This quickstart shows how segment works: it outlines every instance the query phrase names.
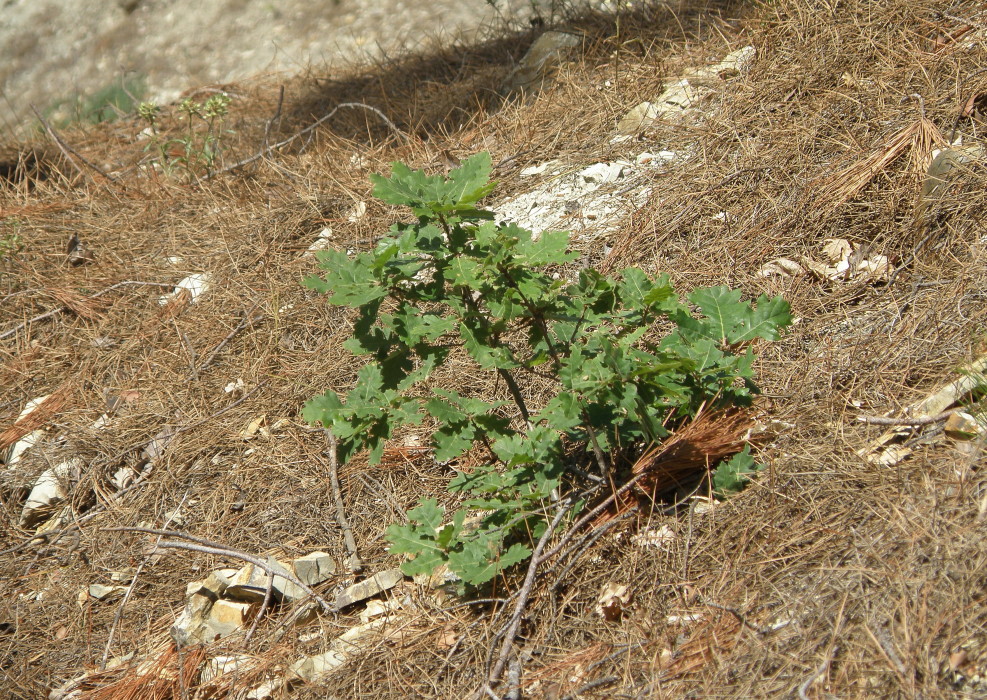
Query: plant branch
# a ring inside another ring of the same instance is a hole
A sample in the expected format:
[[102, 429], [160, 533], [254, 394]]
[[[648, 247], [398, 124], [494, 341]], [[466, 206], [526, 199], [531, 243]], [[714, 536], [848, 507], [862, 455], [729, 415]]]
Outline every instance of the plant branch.
[[216, 347], [195, 371], [198, 372], [208, 367], [227, 344], [241, 331], [249, 325], [251, 325], [259, 319], [253, 315], [259, 305], [255, 303], [244, 315], [241, 321]]
[[[500, 270], [511, 287], [517, 292], [529, 314], [537, 327], [553, 359], [557, 373], [561, 366], [561, 358], [552, 340], [544, 314], [528, 299], [507, 270], [501, 266]], [[593, 425], [587, 410], [581, 398], [578, 400], [585, 428], [590, 439], [591, 448], [595, 459], [604, 477], [609, 477], [611, 469], [610, 463], [600, 445], [597, 432]]]
[[619, 495], [633, 488], [636, 483], [649, 474], [646, 472], [642, 472], [628, 481], [600, 503], [585, 514], [571, 526], [556, 546], [541, 556], [539, 564], [554, 556], [565, 547], [579, 529], [606, 509], [610, 504], [614, 502]]
[[[105, 669], [109, 656], [114, 637], [119, 624], [122, 619], [124, 609], [127, 603], [130, 599], [136, 586], [139, 577], [147, 563], [149, 562], [153, 553], [153, 548], [145, 555], [136, 569], [126, 592], [118, 607], [104, 648], [104, 652], [98, 668], [101, 670]], [[189, 494], [186, 492], [179, 504], [172, 512], [173, 514], [166, 519], [165, 526], [166, 528], [172, 521], [175, 515], [186, 501]], [[159, 536], [156, 545], [160, 544], [161, 536]]]
[[244, 646], [246, 646], [259, 624], [260, 620], [270, 605], [272, 597], [273, 589], [274, 576], [273, 572], [268, 571], [265, 593], [264, 598], [250, 628], [244, 638]]
[[568, 500], [559, 504], [557, 513], [538, 542], [532, 555], [527, 572], [511, 617], [506, 624], [503, 641], [497, 662], [489, 674], [484, 688], [488, 689], [498, 681], [510, 656], [513, 643], [518, 631], [524, 612], [533, 589], [538, 567], [542, 560], [541, 554], [559, 523], [568, 512], [572, 502]]
[[[519, 410], [528, 430], [532, 427], [529, 411], [516, 381], [508, 369], [498, 367], [497, 372], [505, 382], [507, 388]], [[465, 290], [461, 296], [463, 303], [467, 310], [475, 315], [483, 325], [489, 335], [489, 324], [475, 301]], [[503, 347], [495, 336], [489, 347]]]
[[894, 418], [858, 415], [857, 421], [874, 425], [891, 426], [918, 427], [940, 422], [947, 419], [952, 415], [962, 409], [951, 409], [934, 415], [911, 418]]

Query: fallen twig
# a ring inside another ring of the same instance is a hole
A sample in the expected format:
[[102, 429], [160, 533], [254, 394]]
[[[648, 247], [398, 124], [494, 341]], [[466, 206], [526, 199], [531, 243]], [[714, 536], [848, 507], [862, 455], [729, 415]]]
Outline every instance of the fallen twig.
[[574, 692], [563, 697], [562, 700], [575, 700], [581, 697], [585, 693], [593, 689], [616, 683], [620, 680], [618, 676], [608, 676], [603, 678], [588, 682], [577, 689]]
[[758, 634], [762, 633], [761, 629], [751, 624], [747, 619], [745, 615], [735, 608], [710, 602], [704, 599], [700, 599], [699, 602], [708, 607], [726, 612], [734, 616], [740, 624]]
[[335, 107], [328, 113], [292, 136], [286, 139], [261, 149], [257, 154], [214, 172], [206, 174], [199, 180], [207, 180], [217, 175], [226, 173], [257, 161], [267, 156], [272, 152], [293, 142], [302, 136], [307, 134], [334, 116], [340, 108], [361, 108], [373, 112], [385, 122], [391, 130], [405, 141], [408, 141], [408, 136], [403, 132], [379, 109], [362, 103], [341, 103]]
[[801, 700], [809, 700], [807, 693], [809, 687], [824, 673], [831, 663], [833, 656], [839, 651], [839, 647], [834, 647], [831, 653], [827, 655], [822, 664], [819, 665], [799, 687], [798, 695]]
[[647, 476], [647, 472], [642, 472], [628, 481], [600, 503], [582, 516], [579, 520], [574, 523], [564, 535], [558, 544], [550, 550], [541, 555], [538, 562], [539, 564], [554, 556], [566, 546], [580, 528], [604, 510], [615, 501], [618, 496], [630, 489], [639, 481]]
[[329, 443], [329, 448], [326, 452], [330, 462], [330, 478], [331, 488], [335, 505], [337, 522], [343, 531], [344, 541], [349, 554], [347, 564], [353, 573], [360, 573], [363, 569], [363, 563], [358, 554], [356, 543], [351, 527], [346, 519], [338, 476], [337, 442], [332, 432], [327, 429], [323, 429]]
[[194, 423], [185, 426], [181, 426], [176, 429], [175, 436], [199, 426], [213, 419], [222, 415], [243, 402], [261, 388], [267, 384], [267, 379], [259, 383], [252, 389], [239, 398], [228, 405], [206, 417]]
[[274, 115], [265, 123], [264, 142], [264, 148], [269, 147], [269, 137], [271, 128], [280, 118], [283, 104], [285, 89], [283, 83], [279, 89], [279, 95], [276, 109]]
[[156, 546], [160, 548], [171, 549], [180, 549], [236, 558], [251, 564], [273, 576], [280, 576], [296, 585], [317, 601], [324, 610], [328, 612], [333, 609], [329, 603], [311, 588], [286, 569], [282, 571], [276, 571], [266, 562], [258, 557], [242, 551], [230, 548], [225, 545], [177, 531], [138, 527], [121, 526], [115, 527], [103, 528], [104, 531], [133, 532], [186, 539], [190, 542], [160, 541]]
[[175, 319], [171, 318], [179, 337], [186, 349], [189, 355], [190, 374], [194, 379], [198, 380], [198, 372], [196, 368], [197, 356], [186, 334], [180, 330]]
[[[69, 306], [60, 306], [60, 307], [31, 318], [0, 334], [0, 340], [4, 339], [13, 335], [28, 325], [53, 317], [65, 311], [69, 310]], [[126, 280], [112, 285], [109, 287], [85, 298], [86, 301], [95, 299], [109, 292], [124, 286], [131, 285], [155, 286], [159, 287], [174, 288], [175, 284], [160, 283], [131, 280]]]
[[489, 674], [487, 681], [479, 691], [477, 695], [492, 693], [491, 686], [497, 683], [507, 663], [528, 601], [533, 589], [538, 567], [542, 560], [542, 553], [558, 524], [569, 511], [572, 503], [568, 500], [559, 504], [558, 511], [546, 530], [538, 542], [532, 555], [525, 578], [520, 590], [513, 614], [504, 627], [503, 639], [498, 660]]
[[872, 416], [857, 416], [857, 421], [875, 425], [892, 426], [917, 427], [936, 423], [947, 419], [959, 409], [952, 409], [930, 416], [925, 416], [914, 418], [896, 418]]
[[64, 142], [51, 125], [41, 114], [34, 105], [31, 105], [31, 110], [39, 120], [47, 132], [68, 160], [81, 176], [85, 173], [82, 170], [75, 162], [72, 157], [78, 158], [82, 163], [108, 181], [113, 183], [114, 179], [108, 175], [100, 168], [86, 159]]
[[196, 374], [208, 367], [227, 344], [241, 331], [249, 325], [253, 324], [258, 319], [254, 317], [254, 313], [260, 304], [254, 304], [246, 313], [240, 323], [222, 340], [197, 369], [195, 369]]
[[[118, 607], [104, 648], [104, 652], [99, 666], [99, 670], [104, 670], [108, 660], [115, 633], [122, 618], [124, 609], [132, 595], [137, 583], [138, 579], [146, 564], [151, 559], [152, 549], [142, 560], [136, 569], [127, 590], [124, 595]], [[173, 515], [169, 516], [165, 523], [165, 528], [171, 523], [174, 517], [174, 513], [177, 513], [188, 497], [188, 492], [186, 491], [178, 506], [172, 511]], [[158, 544], [159, 544], [161, 539], [159, 535]]]
[[507, 693], [504, 695], [503, 700], [520, 700], [521, 696], [520, 678], [522, 666], [519, 654], [515, 652], [511, 656], [508, 666], [508, 670], [506, 683], [508, 688]]
[[257, 628], [261, 618], [269, 607], [273, 591], [274, 573], [269, 571], [267, 579], [265, 594], [262, 604], [258, 610], [253, 622], [244, 639], [244, 646], [248, 643]]
[[[632, 509], [627, 512], [605, 523], [601, 526], [590, 531], [587, 535], [574, 545], [570, 551], [579, 551], [583, 552], [588, 551], [596, 541], [618, 524], [634, 515], [634, 510]], [[558, 575], [551, 587], [552, 592], [557, 590], [562, 584], [568, 574], [580, 561], [580, 557], [577, 556], [572, 558]], [[548, 569], [548, 572], [553, 571], [562, 561], [561, 559]]]

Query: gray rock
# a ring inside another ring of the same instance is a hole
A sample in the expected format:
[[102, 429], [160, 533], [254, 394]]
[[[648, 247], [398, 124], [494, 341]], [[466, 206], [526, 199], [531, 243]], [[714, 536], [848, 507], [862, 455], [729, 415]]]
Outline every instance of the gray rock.
[[351, 629], [330, 642], [328, 651], [316, 656], [305, 657], [297, 661], [289, 667], [287, 677], [290, 680], [297, 678], [309, 682], [320, 682], [347, 663], [350, 659], [364, 652], [368, 647], [367, 642], [379, 637], [381, 631], [388, 623], [388, 619], [379, 619]]
[[[263, 601], [265, 597], [268, 583], [268, 573], [252, 564], [247, 564], [234, 576], [224, 594], [229, 598], [250, 603], [258, 603]], [[282, 603], [292, 603], [307, 597], [307, 593], [301, 588], [287, 578], [291, 573], [283, 564], [272, 557], [268, 559], [268, 564], [275, 572], [272, 587], [272, 597], [275, 602]]]
[[954, 171], [959, 171], [976, 161], [984, 159], [985, 153], [983, 146], [975, 144], [971, 146], [955, 146], [940, 151], [930, 163], [923, 182], [920, 197], [916, 207], [915, 219], [917, 228], [924, 229], [934, 218], [929, 214], [944, 197], [948, 190], [950, 182], [959, 173]]
[[537, 90], [551, 71], [556, 68], [571, 51], [582, 43], [583, 38], [580, 34], [558, 31], [547, 31], [538, 37], [518, 64], [505, 81], [501, 91], [507, 94], [518, 91], [526, 91]]
[[645, 101], [632, 108], [619, 122], [617, 128], [617, 134], [628, 136], [634, 135], [652, 125], [658, 118], [660, 114], [660, 108], [654, 103]]
[[201, 581], [196, 581], [189, 584], [186, 589], [186, 595], [189, 596], [200, 593], [208, 596], [215, 600], [222, 596], [231, 584], [231, 580], [239, 571], [235, 569], [222, 569], [211, 572], [207, 578]]
[[212, 641], [217, 638], [224, 638], [243, 628], [250, 617], [251, 604], [225, 600], [218, 600], [213, 605], [210, 611], [203, 630], [204, 642]]
[[177, 644], [184, 645], [189, 645], [203, 642], [206, 636], [205, 630], [207, 617], [215, 601], [214, 597], [201, 593], [196, 593], [189, 597], [183, 610], [170, 630], [170, 634]]
[[117, 585], [109, 586], [101, 584], [91, 584], [88, 588], [88, 592], [89, 596], [97, 600], [104, 601], [123, 595], [127, 591], [127, 586]]
[[178, 643], [184, 645], [207, 643], [226, 637], [243, 628], [250, 615], [251, 604], [221, 599], [215, 599], [206, 592], [200, 592], [190, 596], [183, 611], [170, 630], [171, 637]]
[[340, 610], [348, 606], [374, 596], [393, 587], [405, 577], [401, 569], [392, 569], [380, 572], [363, 581], [352, 585], [338, 594], [335, 603], [335, 610]]
[[79, 477], [83, 462], [80, 458], [74, 458], [60, 463], [42, 473], [37, 479], [23, 508], [20, 520], [20, 527], [32, 527], [49, 516], [53, 508], [61, 503], [67, 496], [71, 486]]
[[310, 586], [315, 586], [329, 579], [336, 571], [336, 563], [329, 553], [321, 552], [314, 552], [294, 560], [293, 567], [296, 576], [304, 583]]

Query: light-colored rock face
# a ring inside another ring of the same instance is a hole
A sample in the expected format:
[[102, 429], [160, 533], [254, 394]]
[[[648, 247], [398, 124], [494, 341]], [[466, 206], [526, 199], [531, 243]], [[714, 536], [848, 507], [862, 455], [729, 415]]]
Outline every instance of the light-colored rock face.
[[[318, 71], [342, 63], [358, 63], [407, 50], [418, 50], [503, 20], [485, 0], [325, 0], [314, 2], [307, 0], [138, 0], [94, 2], [90, 0], [3, 0], [0, 4], [0, 127], [6, 135], [19, 131], [33, 103], [40, 109], [77, 94], [89, 95], [129, 78], [145, 74], [152, 99], [167, 103], [189, 88], [238, 80], [262, 73], [301, 73], [310, 65]], [[497, 4], [506, 16], [523, 21], [528, 2], [502, 0]]]

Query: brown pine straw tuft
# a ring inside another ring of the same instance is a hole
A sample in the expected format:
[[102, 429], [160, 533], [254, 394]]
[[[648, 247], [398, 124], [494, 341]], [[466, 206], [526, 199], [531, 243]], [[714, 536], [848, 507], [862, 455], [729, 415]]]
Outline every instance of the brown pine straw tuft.
[[923, 115], [916, 121], [899, 130], [864, 159], [856, 162], [832, 176], [820, 179], [813, 185], [821, 189], [821, 199], [824, 211], [832, 211], [861, 192], [877, 175], [883, 172], [907, 150], [910, 154], [910, 169], [916, 178], [920, 178], [928, 168], [933, 158], [932, 151], [949, 144], [933, 122]]
[[0, 434], [0, 452], [11, 446], [26, 435], [48, 424], [67, 404], [70, 396], [70, 389], [67, 385], [63, 385], [52, 393], [38, 406], [32, 412], [4, 430]]
[[65, 307], [76, 315], [88, 320], [91, 320], [97, 317], [97, 310], [96, 303], [92, 299], [66, 288], [55, 288], [48, 290], [49, 294], [56, 299], [59, 304]]
[[658, 650], [658, 665], [662, 672], [663, 681], [683, 677], [700, 670], [705, 666], [734, 648], [740, 640], [740, 635], [745, 633], [741, 622], [736, 616], [726, 612], [717, 611], [709, 620], [702, 623], [689, 633], [686, 639], [667, 660], [660, 657], [663, 650]]
[[653, 502], [665, 494], [705, 476], [721, 461], [739, 452], [750, 441], [744, 438], [754, 424], [748, 411], [739, 408], [719, 411], [702, 412], [694, 419], [671, 435], [665, 442], [648, 450], [638, 458], [632, 468], [633, 476], [644, 475], [632, 489], [618, 495], [614, 506], [600, 515], [592, 526], [597, 527], [637, 506]]
[[111, 669], [88, 676], [78, 696], [79, 700], [170, 700], [189, 696], [190, 689], [196, 688], [201, 666], [207, 657], [203, 646], [188, 647], [179, 653], [174, 644], [170, 643], [149, 654], [146, 661], [128, 667]]

